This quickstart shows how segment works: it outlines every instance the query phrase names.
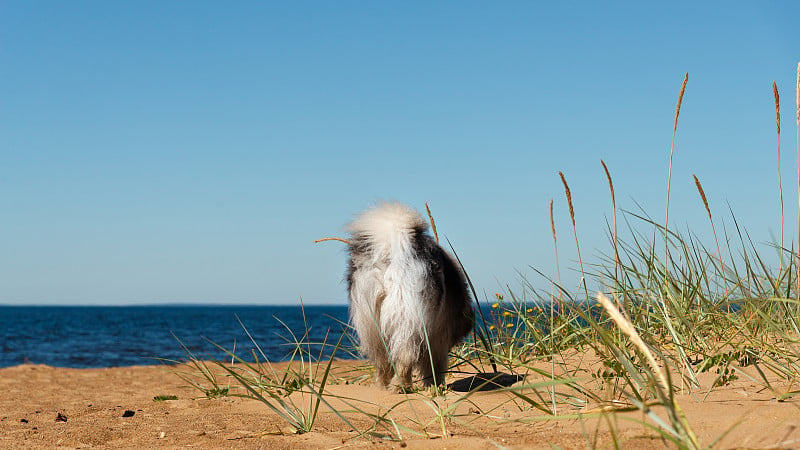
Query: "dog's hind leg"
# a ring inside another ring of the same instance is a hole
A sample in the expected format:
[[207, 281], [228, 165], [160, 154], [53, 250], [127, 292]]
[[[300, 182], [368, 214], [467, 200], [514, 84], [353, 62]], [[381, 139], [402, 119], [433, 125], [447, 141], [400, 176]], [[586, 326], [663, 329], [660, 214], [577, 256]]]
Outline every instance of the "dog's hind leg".
[[418, 365], [424, 386], [430, 386], [434, 384], [439, 385], [444, 384], [445, 380], [446, 372], [448, 368], [448, 359], [449, 347], [442, 342], [433, 341], [430, 353], [426, 346], [421, 353]]
[[404, 363], [396, 363], [397, 372], [393, 384], [393, 389], [399, 393], [410, 392], [413, 388], [413, 380], [412, 378], [414, 365], [406, 362]]
[[394, 370], [393, 369], [387, 353], [384, 351], [376, 355], [375, 356], [373, 361], [376, 371], [375, 378], [375, 382], [377, 386], [385, 389], [389, 387], [392, 378], [394, 374]]
[[409, 392], [413, 387], [413, 371], [417, 363], [418, 353], [416, 350], [417, 346], [412, 343], [402, 341], [398, 341], [397, 337], [395, 334], [393, 343], [391, 357], [396, 371], [395, 378], [393, 382], [393, 388], [398, 392]]
[[387, 343], [380, 330], [375, 324], [363, 331], [362, 345], [366, 343], [366, 348], [370, 349], [367, 353], [376, 370], [375, 377], [376, 386], [387, 389], [394, 374], [394, 370], [388, 352]]

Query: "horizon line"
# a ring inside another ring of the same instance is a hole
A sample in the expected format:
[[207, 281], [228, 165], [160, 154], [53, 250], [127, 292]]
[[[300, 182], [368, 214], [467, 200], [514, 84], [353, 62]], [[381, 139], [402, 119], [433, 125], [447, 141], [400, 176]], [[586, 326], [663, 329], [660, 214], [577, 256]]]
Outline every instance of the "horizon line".
[[162, 302], [140, 303], [59, 303], [6, 303], [0, 302], [0, 307], [46, 307], [59, 306], [82, 307], [126, 307], [149, 306], [166, 306], [170, 307], [183, 306], [285, 306], [348, 306], [348, 303], [275, 303], [243, 303], [199, 302]]

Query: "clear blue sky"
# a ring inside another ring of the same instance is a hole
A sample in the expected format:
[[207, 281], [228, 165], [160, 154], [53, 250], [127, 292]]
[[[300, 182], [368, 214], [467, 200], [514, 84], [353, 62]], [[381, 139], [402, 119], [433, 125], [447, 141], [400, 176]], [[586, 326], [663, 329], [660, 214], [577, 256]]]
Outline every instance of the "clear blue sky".
[[620, 209], [636, 210], [639, 203], [654, 219], [663, 220], [669, 150], [675, 104], [684, 72], [690, 74], [678, 130], [674, 163], [671, 224], [707, 237], [711, 231], [691, 177], [700, 176], [717, 219], [729, 221], [728, 203], [756, 241], [770, 241], [779, 231], [775, 118], [771, 84], [776, 80], [782, 95], [785, 198], [789, 218], [796, 214], [795, 73], [800, 56], [800, 2], [302, 2], [209, 2], [7, 1], [0, 3], [0, 304], [56, 303], [107, 304], [179, 302], [270, 303], [345, 303], [345, 245], [335, 242], [312, 244], [315, 238], [339, 235], [353, 214], [381, 198], [401, 200], [421, 209], [429, 202], [441, 233], [452, 240], [481, 292], [493, 293], [504, 285], [519, 286], [522, 274], [538, 285], [546, 286], [528, 267], [556, 275], [547, 204], [554, 197], [562, 272], [575, 268], [571, 226], [558, 172], [563, 170], [571, 186], [584, 258], [591, 261], [608, 248], [604, 230], [611, 208], [601, 157], [612, 170]]

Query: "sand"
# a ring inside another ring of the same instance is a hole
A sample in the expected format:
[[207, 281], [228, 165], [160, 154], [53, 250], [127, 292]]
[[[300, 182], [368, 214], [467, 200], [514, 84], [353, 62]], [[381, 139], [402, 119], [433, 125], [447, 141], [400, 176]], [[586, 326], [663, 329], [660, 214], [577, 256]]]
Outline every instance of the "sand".
[[[401, 427], [403, 441], [394, 441], [373, 437], [361, 437], [323, 405], [311, 432], [297, 434], [274, 412], [257, 400], [228, 396], [211, 400], [176, 376], [174, 370], [192, 370], [181, 366], [144, 366], [90, 369], [55, 368], [43, 365], [28, 364], [0, 369], [0, 448], [251, 448], [278, 449], [393, 448], [476, 449], [505, 447], [510, 448], [612, 448], [615, 438], [623, 448], [674, 448], [657, 437], [657, 433], [639, 423], [644, 417], [639, 411], [597, 417], [604, 405], [561, 406], [563, 414], [580, 414], [571, 419], [547, 420], [543, 412], [520, 406], [509, 393], [489, 392], [475, 393], [455, 408], [456, 418], [438, 422], [428, 393], [407, 396], [375, 388], [367, 379], [351, 381], [355, 378], [332, 378], [328, 389], [333, 406], [343, 412], [348, 408], [332, 396], [347, 397], [360, 408], [379, 413], [399, 403], [390, 414]], [[800, 448], [800, 395], [777, 402], [776, 393], [799, 389], [774, 380], [773, 391], [743, 375], [728, 386], [716, 388], [703, 400], [706, 390], [683, 391], [677, 398], [701, 443], [719, 448]], [[354, 426], [364, 429], [372, 422], [363, 414], [343, 413]], [[462, 394], [450, 393], [438, 402], [441, 408], [451, 407]], [[359, 362], [336, 362], [338, 371], [352, 370]], [[157, 395], [176, 395], [178, 400], [154, 401]], [[710, 384], [714, 376], [705, 373], [700, 382]], [[528, 383], [546, 380], [530, 376]]]

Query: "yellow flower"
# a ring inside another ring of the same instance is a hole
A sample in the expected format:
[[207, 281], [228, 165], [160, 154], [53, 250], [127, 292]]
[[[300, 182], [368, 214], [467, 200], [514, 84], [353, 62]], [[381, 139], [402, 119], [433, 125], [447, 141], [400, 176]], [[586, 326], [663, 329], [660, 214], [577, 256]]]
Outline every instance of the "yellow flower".
[[532, 308], [528, 308], [526, 311], [527, 313], [531, 313], [533, 310]]
[[495, 326], [494, 325], [490, 325], [489, 328], [489, 330], [494, 330], [495, 328]]
[[499, 303], [494, 303], [490, 306], [494, 309], [498, 308], [499, 307]]
[[501, 301], [503, 300], [503, 295], [499, 293], [495, 293], [496, 298]]
[[509, 311], [505, 311], [501, 314], [506, 317], [510, 317], [514, 315]]
[[514, 324], [512, 323], [508, 323], [507, 325], [506, 323], [506, 328], [510, 328], [514, 327]]

